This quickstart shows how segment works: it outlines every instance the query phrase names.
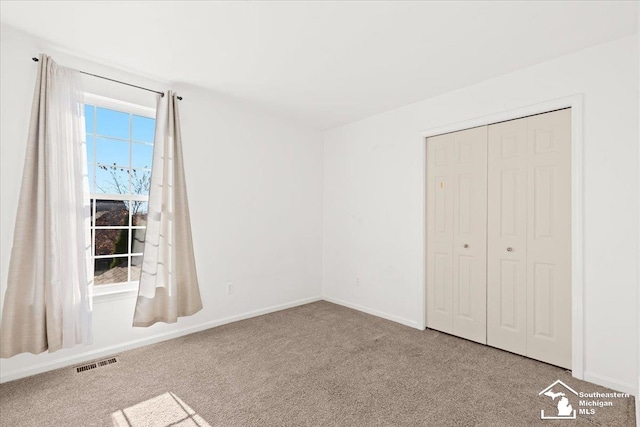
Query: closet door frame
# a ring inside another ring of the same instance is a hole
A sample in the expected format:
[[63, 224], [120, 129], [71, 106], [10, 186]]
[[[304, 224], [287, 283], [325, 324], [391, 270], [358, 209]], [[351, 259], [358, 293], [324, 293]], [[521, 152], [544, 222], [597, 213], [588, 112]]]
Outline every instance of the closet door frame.
[[584, 191], [583, 162], [583, 98], [582, 93], [567, 97], [505, 111], [491, 113], [472, 119], [423, 130], [418, 134], [421, 147], [422, 170], [420, 187], [422, 191], [421, 203], [422, 207], [422, 215], [420, 239], [420, 246], [422, 256], [419, 293], [419, 310], [418, 329], [425, 329], [427, 308], [426, 291], [426, 255], [427, 235], [426, 220], [427, 138], [448, 133], [549, 112], [571, 107], [571, 250], [572, 334], [572, 376], [579, 379], [584, 379], [584, 299], [583, 295], [584, 283], [584, 226], [583, 195]]

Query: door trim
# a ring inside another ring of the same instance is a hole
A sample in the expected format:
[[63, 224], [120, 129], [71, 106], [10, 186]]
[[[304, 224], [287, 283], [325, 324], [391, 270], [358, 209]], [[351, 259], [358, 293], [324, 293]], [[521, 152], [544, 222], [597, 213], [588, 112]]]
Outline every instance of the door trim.
[[584, 234], [584, 179], [583, 170], [584, 166], [583, 147], [583, 94], [569, 96], [505, 111], [498, 112], [462, 121], [423, 130], [419, 132], [421, 148], [421, 200], [422, 214], [420, 242], [421, 263], [419, 297], [419, 310], [420, 316], [418, 325], [421, 330], [426, 328], [426, 214], [426, 139], [433, 136], [506, 121], [565, 108], [571, 108], [571, 192], [572, 264], [571, 268], [572, 278], [572, 376], [579, 379], [584, 379]]

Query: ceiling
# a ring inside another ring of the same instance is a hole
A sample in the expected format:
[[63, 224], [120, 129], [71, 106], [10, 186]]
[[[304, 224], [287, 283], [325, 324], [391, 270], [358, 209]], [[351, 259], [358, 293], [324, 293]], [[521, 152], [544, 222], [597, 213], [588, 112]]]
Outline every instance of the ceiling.
[[594, 1], [530, 2], [291, 2], [151, 2], [1, 1], [0, 21], [47, 40], [76, 54], [99, 59], [105, 63], [166, 81], [187, 83], [207, 88], [222, 95], [255, 103], [263, 108], [319, 129], [330, 128], [466, 86], [574, 51], [636, 32], [636, 2]]

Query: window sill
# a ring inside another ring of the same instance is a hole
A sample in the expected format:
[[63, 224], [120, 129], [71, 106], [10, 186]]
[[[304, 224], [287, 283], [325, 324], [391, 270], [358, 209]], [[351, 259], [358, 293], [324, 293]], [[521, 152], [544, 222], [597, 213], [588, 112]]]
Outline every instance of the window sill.
[[94, 285], [93, 290], [93, 301], [96, 303], [106, 302], [115, 300], [135, 298], [137, 295], [139, 281], [135, 281], [133, 282], [110, 285]]

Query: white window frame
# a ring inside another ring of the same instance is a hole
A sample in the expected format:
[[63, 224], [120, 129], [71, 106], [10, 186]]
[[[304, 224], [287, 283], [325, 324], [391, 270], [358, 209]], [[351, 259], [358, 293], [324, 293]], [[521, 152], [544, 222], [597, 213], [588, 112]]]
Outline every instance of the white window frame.
[[[156, 118], [156, 112], [155, 108], [148, 107], [119, 100], [85, 92], [84, 95], [84, 104], [92, 105], [99, 107], [154, 119]], [[138, 289], [139, 280], [131, 281], [114, 284], [96, 285], [93, 286], [93, 297], [102, 297], [119, 294], [134, 296]], [[104, 199], [111, 200], [121, 200], [148, 201], [148, 196], [95, 193], [90, 192], [90, 200]], [[91, 262], [94, 263], [95, 234], [94, 232], [91, 244], [92, 251], [91, 254]], [[96, 207], [94, 202], [92, 215], [95, 216], [95, 211]], [[133, 226], [129, 224], [127, 229], [131, 231]], [[129, 254], [130, 256], [140, 256], [143, 254]], [[129, 232], [129, 239], [132, 239], [132, 232]], [[93, 178], [95, 184], [95, 175]], [[102, 256], [108, 258], [111, 256]], [[94, 229], [93, 223], [91, 228]]]

